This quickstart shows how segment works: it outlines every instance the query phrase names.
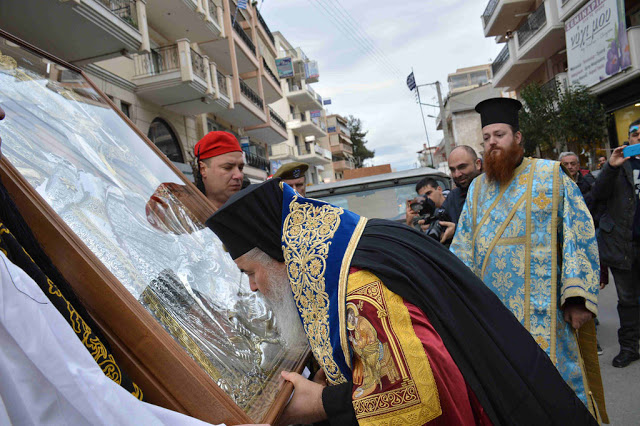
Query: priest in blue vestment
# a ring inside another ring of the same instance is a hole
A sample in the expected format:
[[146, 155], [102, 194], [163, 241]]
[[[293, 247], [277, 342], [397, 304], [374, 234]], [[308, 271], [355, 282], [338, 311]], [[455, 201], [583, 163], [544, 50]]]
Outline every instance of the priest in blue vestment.
[[577, 186], [563, 170], [559, 162], [524, 157], [523, 136], [518, 127], [518, 112], [522, 106], [519, 101], [507, 98], [492, 98], [479, 103], [475, 108], [481, 115], [483, 137], [485, 149], [484, 174], [475, 179], [470, 186], [451, 249], [498, 297], [529, 332], [555, 365], [564, 379], [594, 415], [599, 411], [604, 421], [606, 414], [596, 349], [593, 319], [597, 314], [597, 301], [599, 285], [599, 257], [593, 221]]

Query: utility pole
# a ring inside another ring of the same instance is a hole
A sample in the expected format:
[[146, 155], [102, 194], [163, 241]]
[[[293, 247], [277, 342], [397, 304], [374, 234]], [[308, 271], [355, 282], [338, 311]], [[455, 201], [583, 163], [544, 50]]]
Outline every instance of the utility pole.
[[450, 138], [448, 126], [448, 121], [445, 113], [445, 109], [443, 104], [440, 85], [439, 81], [435, 82], [437, 93], [441, 120], [444, 138], [445, 145], [445, 149], [447, 160], [452, 148], [450, 142]]
[[430, 143], [427, 130], [426, 123], [424, 116], [421, 99], [420, 100], [419, 86], [417, 86], [416, 89], [417, 96], [419, 105], [420, 105], [421, 115], [425, 131], [427, 142], [427, 150], [429, 151], [431, 166], [432, 168], [436, 168], [435, 167], [433, 159], [433, 154], [430, 148]]

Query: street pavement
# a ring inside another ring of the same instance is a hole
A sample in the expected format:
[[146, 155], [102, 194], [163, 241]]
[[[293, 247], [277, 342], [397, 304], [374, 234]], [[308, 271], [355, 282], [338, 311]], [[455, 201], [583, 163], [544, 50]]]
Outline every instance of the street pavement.
[[619, 326], [619, 321], [616, 308], [617, 296], [613, 278], [610, 274], [610, 284], [600, 292], [599, 303], [599, 319], [600, 323], [597, 332], [599, 342], [604, 352], [599, 358], [605, 393], [606, 404], [611, 426], [640, 425], [640, 361], [635, 361], [625, 368], [614, 368], [611, 364], [613, 358], [618, 354], [619, 350], [617, 339], [617, 330]]

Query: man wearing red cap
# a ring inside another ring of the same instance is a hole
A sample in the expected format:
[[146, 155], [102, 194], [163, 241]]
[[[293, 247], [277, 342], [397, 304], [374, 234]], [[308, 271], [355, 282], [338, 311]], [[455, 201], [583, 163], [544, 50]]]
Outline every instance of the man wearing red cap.
[[241, 148], [239, 142], [233, 134], [222, 131], [212, 131], [207, 134], [195, 145], [194, 152], [197, 163], [196, 185], [218, 209], [235, 193], [242, 188], [244, 162]]

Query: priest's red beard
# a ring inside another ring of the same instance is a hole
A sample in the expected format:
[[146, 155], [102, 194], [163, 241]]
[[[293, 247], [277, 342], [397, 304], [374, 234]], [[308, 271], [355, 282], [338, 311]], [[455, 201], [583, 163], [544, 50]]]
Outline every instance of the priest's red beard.
[[487, 152], [484, 163], [484, 170], [489, 181], [496, 182], [502, 185], [508, 183], [513, 176], [515, 169], [521, 161], [524, 154], [524, 148], [513, 140], [511, 145], [505, 149], [494, 147]]

